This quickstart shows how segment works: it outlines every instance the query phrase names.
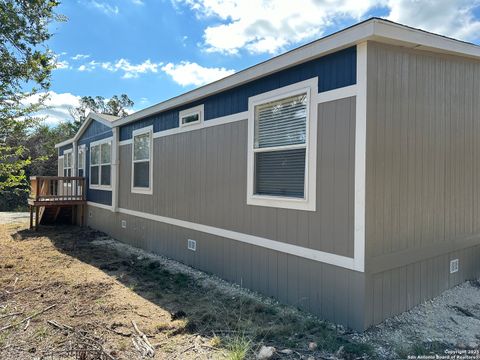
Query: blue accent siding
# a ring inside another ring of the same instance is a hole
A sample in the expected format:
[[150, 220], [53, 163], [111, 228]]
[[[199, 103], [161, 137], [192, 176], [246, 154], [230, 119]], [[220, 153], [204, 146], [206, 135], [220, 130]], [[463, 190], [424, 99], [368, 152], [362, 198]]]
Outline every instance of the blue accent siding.
[[318, 93], [356, 84], [356, 46], [354, 46], [292, 67], [222, 92], [171, 110], [165, 111], [125, 125], [120, 128], [120, 140], [130, 139], [134, 130], [153, 124], [154, 132], [162, 131], [178, 127], [178, 112], [204, 103], [204, 121], [241, 112], [248, 111], [248, 98], [269, 91], [318, 76]]
[[67, 150], [72, 149], [73, 145], [71, 144], [67, 144], [69, 145], [65, 145], [59, 148], [59, 156], [62, 156], [63, 155], [65, 150]]
[[78, 141], [78, 146], [82, 145], [86, 145], [86, 159], [85, 166], [86, 192], [88, 201], [94, 202], [110, 206], [112, 203], [112, 192], [108, 190], [90, 189], [89, 184], [90, 147], [90, 143], [107, 138], [112, 137], [113, 135], [112, 129], [98, 121], [92, 120]]

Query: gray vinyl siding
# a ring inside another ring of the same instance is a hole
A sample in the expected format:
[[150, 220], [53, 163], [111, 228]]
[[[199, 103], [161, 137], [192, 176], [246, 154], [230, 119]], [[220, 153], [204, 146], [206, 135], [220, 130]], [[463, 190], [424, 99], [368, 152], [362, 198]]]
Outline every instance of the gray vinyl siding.
[[[425, 301], [433, 298], [449, 288], [456, 286], [469, 279], [478, 279], [480, 275], [479, 259], [480, 255], [480, 245], [475, 246], [428, 258], [374, 274], [366, 274], [366, 280], [365, 301], [366, 305], [365, 314], [365, 324], [370, 325], [379, 323], [387, 318], [403, 312]], [[449, 274], [449, 265], [451, 259], [459, 259], [459, 271], [453, 274]]]
[[[363, 317], [364, 309], [364, 273], [349, 270], [228, 239], [146, 219], [88, 206], [87, 215], [88, 226], [105, 232], [117, 239], [136, 247], [172, 258], [203, 271], [214, 274], [245, 287], [276, 298], [282, 302], [297, 306], [334, 322], [343, 324], [357, 330], [363, 330], [365, 325]], [[197, 250], [193, 252], [187, 249], [187, 239], [197, 240]], [[121, 228], [121, 220], [126, 220], [127, 228]]]
[[[480, 275], [480, 145], [480, 62], [461, 58], [369, 42], [368, 48], [367, 95], [366, 203], [366, 302], [369, 306], [366, 316], [366, 323], [376, 323], [437, 295], [444, 290], [463, 281]], [[449, 274], [449, 261], [457, 256], [460, 260], [460, 273]]]
[[408, 261], [408, 254], [414, 255], [421, 249], [434, 251], [440, 247], [449, 247], [454, 242], [458, 248], [480, 243], [480, 63], [465, 59], [445, 56], [373, 43], [368, 44], [367, 142], [366, 231], [367, 245], [366, 252], [369, 264], [378, 264], [381, 257], [389, 257], [391, 265], [396, 253], [401, 255], [402, 261]]
[[355, 98], [347, 98], [318, 105], [317, 202], [317, 212], [302, 211], [247, 205], [247, 120], [154, 139], [153, 172], [153, 195], [131, 194], [131, 145], [120, 146], [120, 166], [119, 207], [188, 221], [258, 236], [353, 258], [354, 145], [355, 141]]

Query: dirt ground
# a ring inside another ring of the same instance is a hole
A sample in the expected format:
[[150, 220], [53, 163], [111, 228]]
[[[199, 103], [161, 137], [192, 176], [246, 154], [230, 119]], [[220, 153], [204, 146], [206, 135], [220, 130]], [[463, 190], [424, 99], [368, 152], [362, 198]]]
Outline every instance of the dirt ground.
[[[370, 329], [362, 334], [351, 332], [293, 308], [238, 287], [174, 261], [133, 248], [92, 229], [65, 226], [42, 227], [38, 233], [27, 229], [28, 216], [0, 213], [0, 359], [165, 359], [254, 359], [262, 346], [273, 346], [276, 350], [273, 359], [402, 359], [409, 355], [444, 354], [446, 350], [479, 350], [480, 328], [480, 285], [477, 281], [468, 282], [446, 292], [439, 297]], [[144, 339], [154, 348], [154, 354], [148, 354]], [[134, 327], [135, 323], [143, 336]]]
[[115, 242], [97, 231], [75, 227], [41, 227], [40, 232], [28, 231], [26, 222], [18, 223], [10, 222], [0, 225], [0, 359], [139, 359], [148, 357], [138, 343], [139, 336], [133, 325], [132, 320], [155, 350], [154, 359], [253, 359], [263, 345], [276, 347], [275, 359], [334, 358], [333, 354], [349, 359], [361, 358], [370, 351], [370, 347], [351, 341], [343, 330], [293, 308], [281, 305], [170, 260], [153, 256], [125, 246], [111, 246]]

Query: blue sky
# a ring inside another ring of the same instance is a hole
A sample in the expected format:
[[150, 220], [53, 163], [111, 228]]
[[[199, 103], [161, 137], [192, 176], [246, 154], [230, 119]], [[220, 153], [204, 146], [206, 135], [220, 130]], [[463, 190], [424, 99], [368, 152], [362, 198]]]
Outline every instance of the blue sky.
[[68, 17], [66, 22], [53, 24], [51, 28], [54, 35], [48, 45], [57, 55], [57, 69], [53, 71], [50, 104], [51, 109], [45, 112], [49, 124], [69, 119], [68, 107], [76, 105], [80, 96], [88, 95], [109, 97], [115, 94], [127, 93], [135, 102], [134, 110], [138, 110], [233, 73], [308, 42], [373, 16], [381, 16], [401, 23], [480, 44], [480, 0], [341, 0], [337, 1], [315, 0], [71, 0], [64, 0], [57, 12]]

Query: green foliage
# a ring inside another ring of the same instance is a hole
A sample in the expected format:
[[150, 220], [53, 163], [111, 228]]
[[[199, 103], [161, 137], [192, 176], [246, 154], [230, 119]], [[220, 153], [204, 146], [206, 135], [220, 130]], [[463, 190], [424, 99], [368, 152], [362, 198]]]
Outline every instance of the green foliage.
[[226, 348], [228, 351], [227, 358], [230, 360], [244, 360], [251, 349], [252, 341], [248, 337], [243, 334], [237, 334], [232, 337], [226, 339]]
[[41, 108], [45, 96], [38, 96], [39, 89], [44, 90], [49, 87], [51, 71], [55, 66], [55, 55], [43, 44], [52, 37], [48, 28], [50, 23], [55, 20], [63, 20], [53, 12], [60, 2], [53, 0], [0, 0], [0, 194], [10, 189], [18, 192], [26, 189], [26, 169], [32, 162], [28, 147], [24, 145], [24, 140], [40, 120], [33, 115]]
[[73, 134], [78, 130], [87, 117], [89, 112], [111, 115], [120, 117], [124, 117], [128, 115], [125, 109], [133, 107], [134, 103], [126, 94], [122, 94], [119, 96], [115, 95], [107, 100], [101, 96], [85, 96], [80, 99], [80, 104], [78, 107], [70, 109], [70, 114], [74, 120], [71, 124], [71, 130]]

